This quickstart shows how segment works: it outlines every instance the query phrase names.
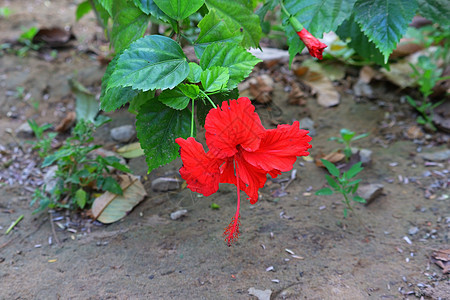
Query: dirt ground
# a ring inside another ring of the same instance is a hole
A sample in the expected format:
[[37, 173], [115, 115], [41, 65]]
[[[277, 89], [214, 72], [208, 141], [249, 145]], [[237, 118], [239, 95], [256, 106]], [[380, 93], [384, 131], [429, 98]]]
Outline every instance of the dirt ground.
[[[372, 161], [359, 176], [364, 183], [382, 183], [385, 191], [368, 205], [355, 205], [357, 214], [369, 230], [363, 228], [354, 214], [344, 220], [340, 195], [315, 197], [314, 192], [325, 186], [324, 170], [317, 167], [313, 161], [301, 159], [296, 162], [297, 177], [286, 189], [287, 195], [278, 194], [280, 183], [270, 180], [260, 192], [261, 198], [254, 206], [244, 201], [241, 210], [241, 236], [233, 247], [228, 248], [221, 235], [235, 211], [236, 192], [231, 185], [221, 185], [218, 193], [206, 198], [184, 189], [169, 193], [155, 193], [150, 188], [151, 180], [163, 175], [176, 173], [182, 162], [178, 160], [147, 175], [144, 158], [131, 159], [128, 163], [136, 175], [142, 175], [149, 196], [122, 221], [106, 226], [99, 223], [83, 220], [77, 215], [57, 211], [58, 221], [65, 226], [53, 228], [47, 212], [33, 215], [30, 203], [33, 188], [24, 184], [0, 181], [0, 299], [259, 299], [249, 294], [249, 289], [270, 290], [273, 299], [450, 299], [449, 277], [430, 260], [434, 250], [450, 249], [449, 240], [450, 215], [448, 194], [449, 160], [427, 163], [418, 152], [435, 152], [448, 149], [449, 135], [442, 132], [427, 134], [417, 139], [408, 139], [406, 131], [416, 124], [411, 108], [400, 101], [401, 91], [390, 83], [380, 82], [374, 85], [375, 99], [357, 99], [343, 83], [335, 85], [341, 96], [341, 104], [332, 108], [321, 108], [312, 97], [304, 106], [288, 105], [284, 83], [277, 82], [270, 106], [258, 105], [257, 110], [266, 128], [273, 127], [274, 116], [280, 123], [289, 123], [307, 116], [314, 120], [316, 133], [312, 141], [311, 157], [330, 152], [338, 147], [329, 137], [338, 135], [341, 128], [350, 128], [359, 134], [369, 132], [370, 136], [355, 143], [357, 147], [371, 149]], [[17, 39], [24, 28], [32, 27], [70, 26], [77, 38], [72, 47], [58, 50], [56, 58], [49, 58], [45, 49], [38, 52], [30, 51], [24, 58], [4, 52], [0, 59], [0, 143], [3, 153], [12, 153], [22, 147], [28, 150], [27, 138], [16, 136], [15, 130], [29, 119], [56, 124], [74, 107], [74, 98], [67, 81], [69, 77], [75, 78], [97, 93], [105, 67], [96, 58], [108, 51], [101, 29], [96, 26], [93, 13], [75, 23], [76, 1], [2, 1], [0, 6], [9, 6], [14, 13], [8, 18], [0, 18], [1, 41]], [[114, 119], [97, 133], [96, 142], [111, 150], [116, 144], [108, 135], [109, 130], [119, 125], [134, 124], [134, 116], [124, 110], [109, 114]], [[169, 214], [180, 209], [188, 209], [187, 216], [172, 221]], [[7, 235], [3, 233], [22, 213], [25, 218]], [[210, 208], [212, 201], [221, 207], [217, 211]], [[279, 176], [289, 180], [290, 172]], [[17, 87], [24, 88], [20, 96]]]

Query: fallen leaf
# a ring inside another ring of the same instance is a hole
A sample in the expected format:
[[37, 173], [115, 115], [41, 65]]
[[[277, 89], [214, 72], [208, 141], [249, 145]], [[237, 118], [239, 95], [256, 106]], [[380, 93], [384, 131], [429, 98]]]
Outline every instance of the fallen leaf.
[[59, 27], [55, 27], [51, 28], [41, 28], [36, 34], [33, 38], [32, 43], [44, 43], [48, 46], [54, 48], [64, 47], [71, 46], [70, 42], [76, 39], [74, 35], [69, 28], [69, 31]]
[[123, 191], [123, 195], [114, 194], [110, 192], [106, 192], [94, 200], [94, 202], [91, 209], [93, 218], [103, 223], [107, 224], [115, 222], [123, 218], [139, 203], [148, 195], [143, 185], [137, 177], [130, 174], [126, 175], [119, 175], [120, 179], [120, 185]]
[[95, 95], [88, 90], [79, 82], [73, 79], [69, 79], [69, 84], [71, 87], [72, 91], [75, 95], [76, 99], [76, 116], [77, 120], [83, 119], [89, 121], [93, 122], [99, 111], [99, 102], [95, 99]]
[[423, 137], [424, 136], [424, 132], [422, 130], [419, 126], [414, 125], [412, 126], [411, 126], [407, 129], [406, 134], [409, 139], [419, 139]]
[[413, 73], [413, 71], [407, 60], [403, 60], [396, 63], [390, 64], [390, 69], [389, 71], [384, 68], [380, 70], [389, 81], [402, 88], [410, 87], [415, 86], [416, 80], [409, 75]]
[[302, 64], [310, 69], [302, 76], [298, 77], [301, 79], [313, 89], [313, 93], [317, 95], [317, 100], [318, 104], [324, 107], [330, 107], [338, 105], [340, 101], [340, 96], [336, 89], [333, 85], [332, 81], [326, 76], [326, 72], [319, 64], [312, 62], [306, 61]]
[[376, 76], [376, 71], [372, 68], [369, 66], [365, 66], [360, 70], [359, 75], [359, 80], [360, 80], [365, 83], [370, 83], [372, 79]]
[[322, 155], [316, 156], [315, 160], [316, 166], [321, 167], [325, 167], [321, 161], [320, 159], [324, 159], [333, 163], [334, 164], [341, 161], [345, 158], [345, 155], [343, 153], [339, 152], [333, 152], [324, 156]]
[[71, 111], [67, 113], [64, 119], [60, 121], [60, 123], [56, 126], [55, 130], [61, 133], [65, 132], [69, 129], [75, 124], [76, 118], [76, 113], [72, 111]]
[[299, 85], [297, 83], [293, 83], [292, 86], [291, 91], [288, 96], [288, 103], [292, 105], [298, 105], [303, 106], [301, 105], [306, 105], [305, 93], [301, 90]]
[[259, 103], [263, 104], [268, 103], [272, 101], [272, 96], [274, 81], [267, 74], [263, 74], [263, 75], [256, 77], [251, 78], [249, 81], [249, 89], [250, 93], [255, 100]]
[[139, 142], [135, 142], [124, 146], [116, 150], [118, 154], [119, 154], [125, 158], [134, 158], [139, 157], [144, 155], [144, 152], [142, 148], [141, 147]]
[[424, 49], [424, 47], [422, 44], [418, 44], [416, 39], [412, 38], [402, 38], [397, 45], [397, 48], [393, 50], [392, 54], [390, 56], [391, 59], [404, 57]]
[[446, 249], [442, 250], [438, 250], [432, 253], [431, 260], [437, 265], [441, 268], [443, 269], [443, 274], [445, 274], [450, 273], [450, 249]]

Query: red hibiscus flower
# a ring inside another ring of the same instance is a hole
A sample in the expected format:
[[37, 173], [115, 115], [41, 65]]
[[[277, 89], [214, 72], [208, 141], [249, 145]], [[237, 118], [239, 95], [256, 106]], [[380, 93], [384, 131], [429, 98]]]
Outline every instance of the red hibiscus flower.
[[327, 45], [321, 42], [307, 31], [304, 27], [302, 30], [297, 32], [298, 35], [304, 44], [305, 44], [309, 51], [310, 55], [317, 58], [321, 60], [323, 57], [323, 52]]
[[307, 156], [311, 138], [306, 130], [300, 130], [298, 120], [291, 125], [280, 125], [275, 129], [266, 130], [262, 125], [253, 105], [248, 98], [242, 97], [236, 100], [224, 101], [221, 107], [210, 110], [205, 120], [206, 142], [210, 152], [205, 152], [202, 145], [191, 137], [187, 139], [179, 138], [175, 140], [181, 147], [180, 152], [183, 163], [180, 173], [182, 178], [186, 180], [188, 188], [205, 196], [209, 196], [217, 191], [220, 183], [229, 183], [237, 186], [237, 210], [231, 222], [224, 232], [225, 239], [229, 246], [239, 237], [239, 230], [240, 190], [244, 191], [248, 195], [251, 205], [258, 201], [258, 190], [264, 186], [268, 174], [274, 178], [283, 172], [291, 170], [298, 156]]

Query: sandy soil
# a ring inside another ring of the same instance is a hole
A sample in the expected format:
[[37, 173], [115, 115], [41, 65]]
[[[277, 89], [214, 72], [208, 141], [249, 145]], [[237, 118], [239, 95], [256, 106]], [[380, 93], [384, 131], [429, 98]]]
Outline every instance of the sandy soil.
[[[324, 170], [317, 167], [313, 162], [299, 159], [294, 167], [297, 171], [297, 179], [290, 184], [284, 197], [273, 196], [280, 184], [270, 181], [261, 191], [261, 199], [254, 205], [244, 202], [241, 212], [241, 238], [232, 248], [227, 247], [221, 236], [235, 210], [236, 193], [232, 186], [221, 185], [219, 192], [207, 198], [201, 197], [187, 189], [169, 193], [154, 193], [150, 187], [151, 180], [164, 174], [176, 172], [180, 166], [179, 160], [149, 174], [144, 181], [149, 197], [120, 222], [107, 226], [81, 220], [77, 215], [60, 212], [63, 229], [56, 226], [53, 232], [48, 213], [32, 215], [30, 206], [31, 190], [24, 185], [0, 183], [0, 299], [258, 299], [247, 292], [251, 288], [271, 291], [271, 299], [371, 299], [402, 298], [450, 299], [449, 277], [429, 259], [435, 249], [449, 249], [449, 226], [450, 218], [448, 190], [439, 189], [430, 197], [425, 197], [425, 190], [436, 181], [448, 181], [449, 161], [443, 161], [427, 167], [417, 152], [419, 145], [424, 153], [447, 149], [442, 142], [449, 139], [444, 133], [437, 133], [423, 139], [423, 145], [405, 138], [405, 131], [415, 123], [409, 106], [399, 102], [401, 93], [388, 83], [379, 82], [374, 88], [376, 98], [371, 100], [355, 99], [343, 85], [336, 86], [342, 97], [340, 106], [327, 109], [319, 107], [312, 98], [303, 107], [287, 105], [287, 96], [281, 83], [276, 83], [272, 105], [257, 107], [266, 128], [272, 126], [274, 108], [281, 112], [276, 119], [285, 124], [309, 115], [315, 122], [317, 133], [312, 142], [311, 157], [332, 151], [338, 146], [327, 138], [337, 135], [341, 127], [370, 133], [370, 137], [357, 142], [355, 146], [372, 150], [372, 163], [358, 176], [366, 183], [383, 183], [385, 192], [369, 205], [355, 205], [356, 212], [370, 231], [363, 229], [355, 215], [343, 220], [341, 199], [338, 195], [318, 197], [313, 192], [325, 186]], [[106, 49], [92, 14], [75, 24], [74, 14], [76, 3], [71, 1], [2, 1], [1, 6], [10, 6], [14, 14], [7, 19], [0, 19], [1, 39], [14, 39], [21, 33], [21, 27], [71, 26], [77, 38], [76, 47], [58, 51], [57, 59], [46, 61], [39, 53], [31, 52], [23, 59], [12, 54], [0, 55], [0, 145], [10, 152], [27, 139], [9, 134], [31, 117], [38, 122], [59, 122], [74, 106], [74, 97], [67, 82], [69, 76], [75, 77], [94, 91], [98, 91], [104, 68], [87, 48]], [[134, 123], [134, 117], [124, 110], [111, 114], [115, 119], [98, 133], [96, 142], [111, 148], [115, 145], [106, 132], [115, 126]], [[135, 174], [146, 176], [144, 158], [128, 161]], [[183, 219], [170, 220], [170, 213], [179, 209], [187, 209], [188, 213]], [[8, 236], [3, 233], [20, 214], [26, 215]], [[25, 98], [17, 98], [17, 87], [24, 87]], [[210, 209], [211, 202], [221, 205], [219, 210]], [[397, 121], [390, 126], [382, 126], [391, 121], [394, 115]], [[419, 231], [412, 235], [408, 233], [413, 226]], [[285, 173], [279, 178], [289, 178], [291, 174]]]

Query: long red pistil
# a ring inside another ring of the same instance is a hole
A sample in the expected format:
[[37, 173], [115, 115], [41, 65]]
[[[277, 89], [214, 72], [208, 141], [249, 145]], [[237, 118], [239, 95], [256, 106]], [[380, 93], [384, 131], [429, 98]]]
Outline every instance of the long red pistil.
[[240, 234], [239, 230], [240, 220], [240, 216], [239, 212], [240, 208], [240, 184], [239, 182], [240, 180], [237, 161], [235, 161], [235, 168], [237, 184], [237, 207], [236, 212], [227, 228], [225, 228], [224, 234], [223, 234], [228, 245], [230, 247], [234, 241], [236, 241]]

